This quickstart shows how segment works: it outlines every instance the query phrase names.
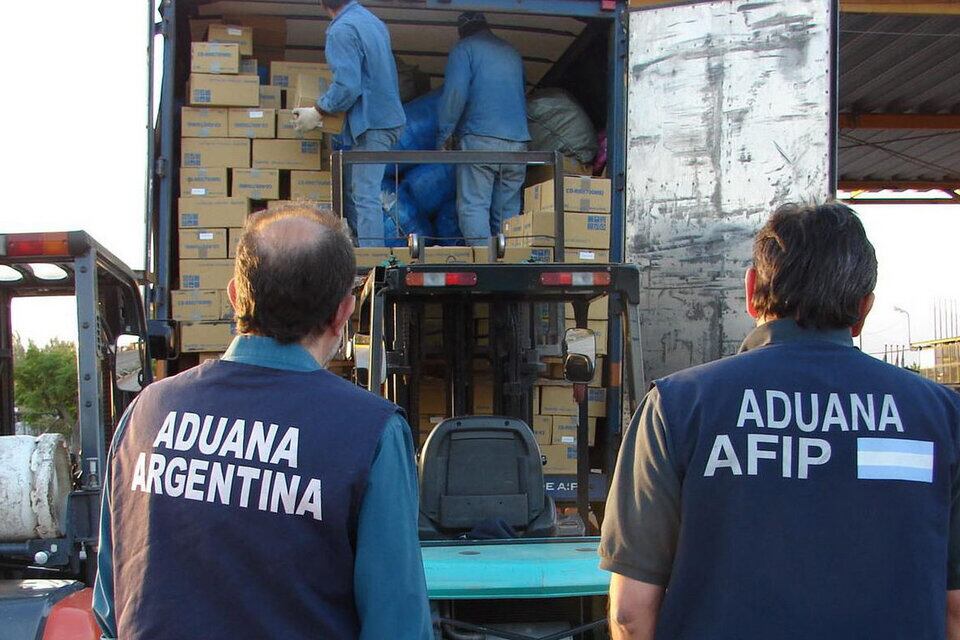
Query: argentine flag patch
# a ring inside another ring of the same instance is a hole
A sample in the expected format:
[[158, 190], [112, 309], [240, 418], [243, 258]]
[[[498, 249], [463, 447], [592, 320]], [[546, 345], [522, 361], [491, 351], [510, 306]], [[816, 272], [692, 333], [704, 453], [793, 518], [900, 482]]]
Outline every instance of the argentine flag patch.
[[857, 438], [857, 479], [880, 480], [901, 480], [932, 483], [933, 471], [934, 443], [930, 441], [890, 438]]

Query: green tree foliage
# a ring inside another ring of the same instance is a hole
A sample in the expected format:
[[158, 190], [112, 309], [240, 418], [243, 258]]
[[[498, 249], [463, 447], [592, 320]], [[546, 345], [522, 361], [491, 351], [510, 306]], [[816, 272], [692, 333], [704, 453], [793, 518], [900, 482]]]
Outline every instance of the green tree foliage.
[[14, 346], [14, 399], [22, 421], [40, 432], [56, 432], [69, 436], [77, 424], [78, 398], [75, 343], [54, 339], [42, 348], [30, 340], [25, 347], [17, 335]]

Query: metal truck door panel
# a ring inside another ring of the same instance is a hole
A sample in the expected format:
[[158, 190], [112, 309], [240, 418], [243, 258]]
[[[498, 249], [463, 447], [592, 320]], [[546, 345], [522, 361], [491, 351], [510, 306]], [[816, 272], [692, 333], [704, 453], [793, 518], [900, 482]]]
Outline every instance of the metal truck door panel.
[[629, 15], [629, 39], [625, 261], [640, 264], [644, 359], [647, 380], [734, 353], [753, 323], [744, 309], [743, 274], [752, 261], [752, 236], [779, 204], [794, 201], [822, 201], [833, 193], [833, 11], [830, 0], [789, 0], [770, 2], [725, 0], [634, 11]]

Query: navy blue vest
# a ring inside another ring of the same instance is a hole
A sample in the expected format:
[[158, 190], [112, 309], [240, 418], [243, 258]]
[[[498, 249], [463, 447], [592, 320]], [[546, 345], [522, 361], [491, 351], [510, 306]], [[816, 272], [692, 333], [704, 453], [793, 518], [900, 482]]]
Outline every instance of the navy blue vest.
[[126, 429], [115, 445], [111, 479], [116, 613], [119, 636], [123, 640], [309, 638], [356, 638], [360, 628], [354, 602], [353, 579], [357, 523], [368, 474], [384, 425], [397, 407], [324, 370], [299, 372], [214, 360], [146, 388], [137, 400]]
[[790, 339], [760, 347], [737, 356], [675, 374], [656, 383], [662, 398], [670, 454], [682, 478], [680, 536], [657, 630], [657, 640], [819, 640], [881, 639], [940, 640], [944, 639], [948, 541], [952, 482], [957, 473], [960, 397], [946, 389], [859, 352], [834, 333], [800, 336], [796, 326]]

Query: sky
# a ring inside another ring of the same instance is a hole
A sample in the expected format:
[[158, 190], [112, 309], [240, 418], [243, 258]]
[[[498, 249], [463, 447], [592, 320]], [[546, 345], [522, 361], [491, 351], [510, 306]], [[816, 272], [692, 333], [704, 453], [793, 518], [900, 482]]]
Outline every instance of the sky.
[[[133, 269], [143, 269], [147, 70], [146, 40], [148, 0], [100, 0], [94, 3], [55, 1], [41, 3], [8, 2], [0, 26], [0, 59], [7, 60], [4, 80], [9, 95], [21, 97], [3, 102], [4, 141], [0, 148], [0, 173], [5, 199], [0, 215], [0, 233], [84, 229]], [[876, 304], [864, 330], [863, 350], [882, 355], [885, 344], [907, 343], [907, 317], [893, 309], [898, 306], [909, 313], [913, 341], [933, 338], [933, 306], [937, 299], [960, 300], [960, 280], [947, 264], [955, 259], [960, 233], [960, 205], [857, 205], [857, 209], [876, 248], [880, 265]], [[76, 339], [75, 308], [72, 299], [18, 300], [14, 305], [14, 329], [24, 338], [43, 343], [54, 337]], [[24, 25], [42, 25], [43, 42], [58, 46], [38, 46], [37, 30]]]

